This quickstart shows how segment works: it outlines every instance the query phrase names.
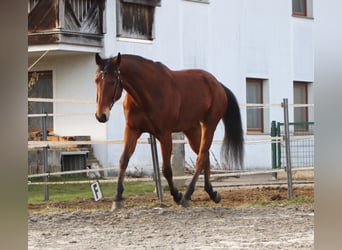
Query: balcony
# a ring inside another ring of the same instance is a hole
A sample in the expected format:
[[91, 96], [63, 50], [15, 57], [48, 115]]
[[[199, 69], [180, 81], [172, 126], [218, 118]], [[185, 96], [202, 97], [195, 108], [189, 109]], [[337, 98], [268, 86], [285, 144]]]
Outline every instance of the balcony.
[[28, 46], [58, 45], [95, 47], [103, 47], [102, 42], [104, 31], [104, 16], [105, 0], [28, 0]]

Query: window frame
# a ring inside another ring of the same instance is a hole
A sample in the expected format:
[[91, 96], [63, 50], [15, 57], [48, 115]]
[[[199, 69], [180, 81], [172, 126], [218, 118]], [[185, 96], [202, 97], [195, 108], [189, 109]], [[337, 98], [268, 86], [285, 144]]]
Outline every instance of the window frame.
[[[292, 15], [295, 16], [304, 17], [308, 17], [308, 0], [292, 0]], [[295, 7], [294, 2], [296, 1], [302, 1], [303, 6], [303, 10], [301, 11], [295, 10]]]
[[[54, 70], [40, 70], [34, 71], [28, 71], [28, 98], [53, 98], [54, 94]], [[32, 102], [28, 101], [28, 109], [27, 114], [40, 114], [44, 110], [49, 113], [53, 113], [55, 108], [54, 103], [48, 102]], [[35, 118], [28, 118], [28, 132], [36, 131], [41, 129], [40, 121]], [[50, 115], [47, 119], [47, 129], [53, 131], [54, 129], [54, 117]], [[51, 86], [44, 86], [40, 84], [48, 84]], [[29, 119], [36, 119], [33, 122]], [[41, 83], [43, 79], [46, 83]]]
[[209, 0], [183, 0], [186, 1], [200, 3], [209, 4], [210, 3]]
[[[309, 86], [308, 87], [309, 82], [295, 81], [293, 83], [293, 100], [294, 104], [302, 104], [307, 105], [308, 103], [309, 97], [308, 99], [309, 94], [308, 90]], [[294, 107], [293, 113], [293, 117], [294, 123], [301, 122], [308, 123], [309, 121], [309, 108], [307, 107]], [[304, 92], [304, 103], [298, 103], [295, 99], [295, 95], [296, 87], [299, 88], [297, 87], [303, 88]], [[295, 125], [294, 128], [294, 132], [306, 132], [309, 130], [309, 126], [307, 125]], [[298, 112], [297, 109], [304, 109], [304, 112], [298, 116], [300, 116], [302, 119], [302, 114], [305, 114], [303, 115], [304, 119], [299, 120], [301, 121], [296, 120]]]
[[[160, 0], [154, 0], [150, 1], [146, 0], [117, 0], [116, 11], [116, 37], [124, 39], [131, 39], [143, 41], [153, 41], [155, 38], [155, 23], [154, 25], [155, 17], [155, 7], [160, 5]], [[144, 27], [140, 26], [139, 28], [134, 22], [130, 22], [130, 16], [124, 17], [124, 8], [128, 8], [126, 10], [127, 12], [131, 11], [136, 11], [136, 15], [145, 15], [145, 20], [147, 16], [146, 14], [148, 11], [148, 21]], [[140, 33], [142, 30], [145, 32]], [[131, 27], [127, 26], [131, 25]], [[126, 30], [125, 26], [126, 24]]]
[[[264, 118], [265, 116], [264, 112], [264, 108], [262, 107], [247, 107], [246, 114], [246, 120], [247, 134], [263, 134], [265, 130]], [[256, 78], [246, 78], [246, 103], [249, 104], [264, 104], [264, 79]], [[250, 82], [256, 83], [258, 84], [260, 95], [256, 98], [261, 102], [253, 103], [249, 102], [248, 99], [248, 85], [252, 83]], [[257, 115], [260, 116], [260, 122], [259, 127], [249, 127], [248, 120], [248, 109], [250, 108], [252, 112], [253, 108], [257, 111], [259, 111]]]
[[139, 4], [143, 5], [156, 6], [161, 6], [161, 0], [118, 0], [125, 3], [128, 3]]

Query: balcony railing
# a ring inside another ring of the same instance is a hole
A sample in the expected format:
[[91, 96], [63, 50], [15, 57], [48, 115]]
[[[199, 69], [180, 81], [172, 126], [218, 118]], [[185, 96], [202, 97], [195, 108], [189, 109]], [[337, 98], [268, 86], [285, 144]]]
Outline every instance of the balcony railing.
[[103, 16], [105, 0], [28, 0], [28, 45], [35, 45], [58, 44], [67, 44], [93, 46], [102, 46], [102, 40], [104, 32]]

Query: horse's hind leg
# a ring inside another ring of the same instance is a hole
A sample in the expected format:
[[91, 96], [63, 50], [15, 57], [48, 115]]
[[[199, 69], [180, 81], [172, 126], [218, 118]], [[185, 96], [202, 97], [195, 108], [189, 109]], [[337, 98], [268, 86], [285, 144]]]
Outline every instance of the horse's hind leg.
[[[213, 138], [214, 132], [215, 130], [211, 128], [206, 125], [202, 124], [201, 143], [199, 147], [198, 156], [196, 162], [196, 166], [194, 175], [192, 180], [188, 187], [187, 191], [184, 197], [183, 206], [186, 207], [190, 205], [191, 197], [195, 189], [195, 185], [202, 170], [204, 170], [205, 178], [205, 189], [208, 194], [213, 201], [218, 202], [220, 201], [220, 195], [216, 192], [213, 191], [213, 188], [210, 182], [210, 168], [209, 151]], [[187, 133], [187, 137], [190, 139], [192, 135], [199, 134], [198, 133]], [[194, 151], [197, 149], [197, 143], [195, 142], [193, 147]], [[198, 140], [194, 137], [193, 136], [194, 141]]]
[[219, 203], [221, 199], [221, 198], [220, 194], [216, 191], [214, 191], [212, 185], [210, 181], [210, 166], [204, 170], [205, 184], [205, 190], [208, 194], [211, 199], [212, 200], [216, 203]]
[[174, 201], [179, 205], [182, 200], [182, 193], [178, 191], [174, 184], [173, 180], [173, 176], [171, 166], [171, 161], [170, 161], [172, 150], [172, 138], [171, 133], [165, 133], [165, 134], [157, 136], [160, 142], [163, 161], [162, 170], [163, 174], [167, 181], [170, 189], [170, 192], [173, 197]]
[[188, 139], [189, 144], [192, 150], [198, 155], [200, 147], [201, 139], [201, 128], [200, 124], [199, 124], [194, 127], [193, 128], [186, 131], [184, 131], [184, 133]]
[[120, 166], [118, 179], [117, 186], [117, 191], [115, 199], [115, 201], [113, 204], [112, 210], [117, 209], [119, 209], [123, 207], [123, 199], [122, 195], [124, 190], [124, 188], [123, 184], [129, 160], [134, 151], [136, 146], [137, 140], [141, 134], [139, 131], [133, 130], [128, 127], [125, 128], [124, 139], [124, 149], [120, 158]]

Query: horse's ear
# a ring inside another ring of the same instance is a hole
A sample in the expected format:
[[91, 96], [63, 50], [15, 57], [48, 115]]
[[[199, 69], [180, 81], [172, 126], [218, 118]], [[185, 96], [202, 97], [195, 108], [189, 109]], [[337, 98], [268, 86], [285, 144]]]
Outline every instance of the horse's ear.
[[95, 60], [97, 65], [100, 66], [102, 61], [102, 59], [99, 54], [100, 53], [96, 53]]
[[117, 58], [116, 56], [113, 60], [113, 63], [118, 67], [120, 65], [121, 61], [121, 56], [120, 51], [117, 56]]

